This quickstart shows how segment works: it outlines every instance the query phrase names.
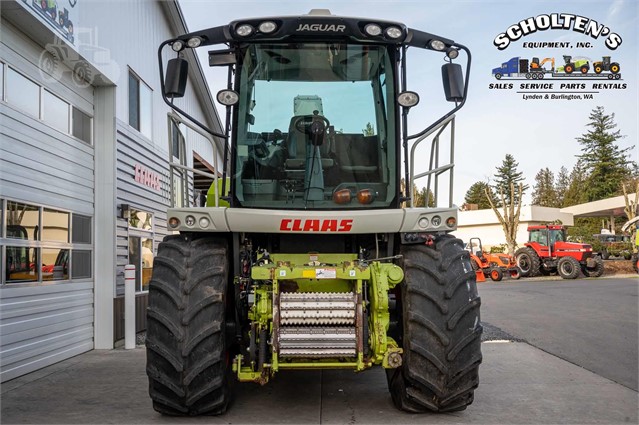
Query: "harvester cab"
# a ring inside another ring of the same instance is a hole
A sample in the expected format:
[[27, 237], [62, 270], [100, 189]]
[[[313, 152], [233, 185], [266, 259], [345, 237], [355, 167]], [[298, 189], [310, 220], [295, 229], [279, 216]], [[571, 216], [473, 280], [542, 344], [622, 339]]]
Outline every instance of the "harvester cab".
[[[206, 208], [170, 208], [167, 214], [168, 229], [177, 232], [160, 243], [150, 284], [147, 333], [147, 372], [155, 410], [171, 415], [218, 414], [226, 410], [229, 398], [228, 370], [240, 381], [266, 384], [276, 373], [290, 369], [348, 369], [361, 372], [376, 365], [386, 369], [392, 398], [398, 408], [412, 412], [461, 410], [472, 402], [481, 360], [479, 306], [475, 277], [461, 241], [448, 234], [457, 228], [457, 207], [452, 204], [454, 114], [465, 104], [470, 68], [470, 50], [452, 40], [383, 20], [341, 17], [317, 10], [301, 16], [240, 19], [227, 25], [190, 33], [161, 43], [158, 54], [164, 99], [173, 108], [170, 119], [208, 136], [217, 159], [215, 139], [223, 140], [221, 178], [215, 174]], [[209, 65], [228, 67], [228, 82], [215, 96], [228, 112], [223, 131], [213, 131], [185, 111], [180, 100], [186, 93], [189, 57], [195, 48], [219, 45], [209, 52]], [[425, 129], [410, 135], [408, 128], [408, 112], [419, 102], [419, 95], [407, 88], [407, 58], [409, 51], [424, 51], [440, 62], [445, 98], [453, 105]], [[423, 178], [434, 198], [435, 207], [414, 207], [414, 181]], [[431, 155], [424, 170], [416, 166], [416, 147], [429, 141]], [[465, 59], [465, 69], [454, 60]], [[167, 53], [175, 56], [164, 64]]]

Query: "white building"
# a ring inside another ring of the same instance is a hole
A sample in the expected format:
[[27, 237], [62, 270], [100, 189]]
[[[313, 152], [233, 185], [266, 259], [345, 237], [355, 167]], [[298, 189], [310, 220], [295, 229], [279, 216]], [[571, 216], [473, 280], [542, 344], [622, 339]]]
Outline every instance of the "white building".
[[[157, 246], [167, 232], [165, 210], [172, 202], [180, 206], [196, 202], [198, 189], [206, 190], [208, 181], [195, 183], [191, 173], [169, 172], [169, 151], [174, 162], [214, 172], [213, 148], [208, 140], [167, 116], [169, 109], [161, 99], [157, 54], [159, 43], [187, 31], [177, 2], [92, 2], [57, 0], [6, 0], [1, 3], [0, 64], [0, 202], [2, 209], [0, 236], [2, 274], [0, 282], [0, 376], [2, 382], [92, 349], [109, 349], [122, 334], [123, 267], [129, 262], [139, 267], [136, 282], [138, 328], [144, 328], [147, 283]], [[192, 65], [187, 94], [179, 104], [183, 109], [218, 132], [221, 126], [201, 69], [194, 56], [187, 56]], [[216, 139], [219, 153], [224, 143]], [[171, 199], [171, 181], [176, 189]]]

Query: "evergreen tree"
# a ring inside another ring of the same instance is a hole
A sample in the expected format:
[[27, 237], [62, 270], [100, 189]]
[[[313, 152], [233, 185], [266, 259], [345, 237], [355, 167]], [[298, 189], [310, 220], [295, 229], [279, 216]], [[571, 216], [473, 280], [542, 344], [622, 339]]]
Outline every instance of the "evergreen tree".
[[366, 128], [362, 130], [364, 136], [371, 136], [375, 135], [375, 131], [373, 126], [370, 121], [366, 124]]
[[497, 198], [494, 192], [486, 182], [478, 181], [471, 186], [466, 193], [464, 200], [466, 204], [477, 204], [479, 209], [486, 209], [490, 208], [490, 203], [486, 195], [486, 189], [488, 189], [493, 203], [497, 204], [498, 202]]
[[631, 175], [634, 164], [628, 157], [629, 153], [635, 146], [622, 149], [615, 143], [623, 137], [619, 130], [614, 129], [618, 126], [614, 121], [614, 114], [606, 114], [603, 107], [598, 106], [591, 113], [589, 117], [590, 121], [587, 125], [590, 129], [577, 139], [581, 147], [582, 154], [577, 156], [583, 163], [587, 176], [587, 183], [585, 187], [585, 202], [598, 200], [617, 195], [621, 193], [621, 183]]
[[532, 205], [536, 205], [548, 207], [558, 207], [560, 206], [555, 185], [554, 173], [547, 167], [540, 170], [535, 177], [535, 184], [533, 188], [534, 191], [532, 195]]
[[[501, 166], [497, 167], [494, 177], [494, 190], [499, 199], [501, 192], [508, 198], [507, 194], [510, 194], [511, 186], [518, 187], [520, 183], [524, 181], [523, 172], [517, 170], [519, 165], [511, 154], [506, 154]], [[513, 199], [516, 204], [520, 204], [520, 196], [517, 190]], [[523, 185], [521, 194], [522, 196], [529, 187], [528, 185]]]
[[585, 190], [587, 183], [587, 177], [585, 167], [581, 161], [578, 161], [573, 168], [568, 179], [568, 185], [564, 193], [562, 207], [566, 207], [576, 205], [585, 202]]
[[570, 183], [570, 177], [567, 168], [564, 166], [562, 166], [557, 176], [555, 184], [555, 191], [557, 195], [557, 207], [564, 207], [564, 200], [566, 192]]

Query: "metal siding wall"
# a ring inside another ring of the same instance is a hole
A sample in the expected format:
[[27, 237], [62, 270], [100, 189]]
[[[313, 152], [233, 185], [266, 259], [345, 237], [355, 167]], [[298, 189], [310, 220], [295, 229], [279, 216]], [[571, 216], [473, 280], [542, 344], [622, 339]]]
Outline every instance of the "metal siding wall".
[[[147, 211], [154, 214], [155, 244], [159, 243], [167, 233], [166, 226], [166, 211], [170, 202], [170, 185], [168, 167], [168, 155], [149, 143], [136, 131], [123, 122], [117, 121], [117, 205], [129, 204], [131, 208]], [[124, 295], [124, 267], [128, 262], [128, 228], [126, 220], [118, 218], [117, 223], [117, 237], [116, 244], [117, 266], [116, 296]], [[160, 176], [160, 192], [135, 181], [135, 164], [142, 165]]]
[[93, 282], [75, 282], [42, 286], [4, 287], [0, 292], [0, 378], [3, 382], [92, 349], [93, 345]]
[[[0, 289], [0, 380], [5, 381], [87, 351], [93, 349], [94, 281], [31, 285], [8, 284]], [[35, 204], [65, 209], [90, 216], [94, 215], [94, 179], [93, 175], [94, 153], [93, 147], [53, 128], [36, 118], [23, 113], [9, 105], [2, 103], [0, 109], [0, 196]], [[81, 88], [73, 84], [68, 73], [59, 80], [45, 81], [37, 65], [42, 49], [4, 19], [1, 23], [0, 58], [15, 69], [89, 114], [93, 114], [93, 88]]]

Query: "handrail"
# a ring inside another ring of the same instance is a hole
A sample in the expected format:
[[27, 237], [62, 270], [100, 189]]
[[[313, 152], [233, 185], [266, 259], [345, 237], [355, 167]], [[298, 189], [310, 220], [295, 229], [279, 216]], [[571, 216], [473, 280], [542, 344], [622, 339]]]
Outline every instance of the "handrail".
[[[205, 138], [210, 144], [213, 150], [213, 165], [216, 173], [218, 169], [218, 150], [214, 140], [210, 134], [205, 132], [197, 126], [186, 120], [178, 114], [174, 109], [167, 113], [169, 118], [179, 123], [183, 124], [188, 128], [194, 131]], [[211, 174], [189, 167], [180, 164], [178, 165], [169, 160], [170, 174], [171, 174], [170, 179], [171, 197], [172, 203], [174, 198], [173, 175], [173, 168], [176, 168], [190, 171], [196, 174], [214, 178], [214, 185], [215, 207], [219, 207], [219, 200], [218, 177], [217, 173], [215, 174]]]
[[[412, 144], [410, 152], [410, 177], [407, 184], [410, 189], [411, 196], [410, 201], [410, 207], [413, 208], [416, 195], [414, 181], [423, 177], [428, 176], [426, 196], [429, 196], [431, 185], [431, 177], [435, 175], [435, 189], [433, 193], [435, 202], [437, 202], [438, 194], [438, 176], [443, 173], [450, 170], [449, 185], [449, 207], [453, 207], [453, 175], [452, 170], [454, 166], [454, 122], [455, 116], [454, 114], [447, 117], [440, 123], [423, 134]], [[418, 145], [435, 132], [437, 132], [431, 143], [431, 151], [428, 171], [415, 175], [415, 152]], [[450, 163], [439, 166], [439, 137], [450, 123], [451, 127]], [[428, 203], [428, 198], [425, 202]]]

